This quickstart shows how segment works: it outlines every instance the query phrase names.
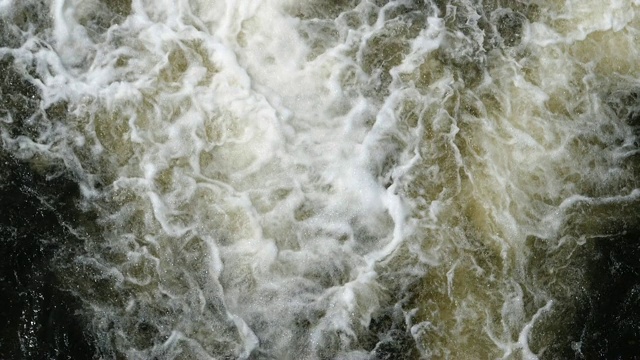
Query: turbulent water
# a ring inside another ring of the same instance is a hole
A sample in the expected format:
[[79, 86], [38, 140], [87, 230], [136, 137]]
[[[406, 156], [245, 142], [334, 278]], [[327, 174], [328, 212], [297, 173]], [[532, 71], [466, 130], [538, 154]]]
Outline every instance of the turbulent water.
[[[640, 2], [636, 0], [219, 0], [0, 0], [0, 111], [3, 256], [17, 259], [2, 268], [2, 287], [16, 289], [1, 317], [9, 322], [0, 341], [2, 358], [22, 358], [169, 359], [498, 359], [631, 358], [640, 346], [640, 243]], [[67, 306], [66, 315], [51, 310]]]

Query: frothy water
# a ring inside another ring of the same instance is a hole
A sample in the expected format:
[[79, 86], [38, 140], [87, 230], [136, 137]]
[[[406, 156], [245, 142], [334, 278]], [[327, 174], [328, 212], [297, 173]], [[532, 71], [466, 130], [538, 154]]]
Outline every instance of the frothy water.
[[55, 263], [63, 288], [80, 300], [87, 331], [96, 342], [96, 357], [142, 359], [462, 359], [481, 358], [528, 359], [587, 356], [591, 348], [576, 328], [594, 285], [588, 269], [600, 243], [637, 230], [640, 201], [638, 130], [640, 107], [639, 1], [430, 1], [324, 1], [90, 0], [15, 1], [1, 0], [0, 65], [7, 74], [0, 111], [3, 151], [40, 169], [52, 167], [76, 180], [82, 192], [78, 207], [92, 219], [68, 225], [84, 243], [67, 262]]

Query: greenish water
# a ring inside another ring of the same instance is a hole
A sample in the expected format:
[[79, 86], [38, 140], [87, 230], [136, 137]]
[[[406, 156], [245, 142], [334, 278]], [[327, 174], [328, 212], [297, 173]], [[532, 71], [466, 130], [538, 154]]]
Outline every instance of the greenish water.
[[71, 1], [6, 1], [0, 2], [0, 130], [4, 168], [2, 177], [2, 253], [12, 260], [2, 268], [2, 288], [11, 289], [3, 315], [8, 321], [0, 347], [5, 358], [78, 358], [77, 349], [88, 358], [117, 359], [558, 359], [633, 358], [638, 351], [638, 254], [639, 214], [638, 140], [640, 76], [637, 41], [640, 5], [635, 1], [303, 1]]

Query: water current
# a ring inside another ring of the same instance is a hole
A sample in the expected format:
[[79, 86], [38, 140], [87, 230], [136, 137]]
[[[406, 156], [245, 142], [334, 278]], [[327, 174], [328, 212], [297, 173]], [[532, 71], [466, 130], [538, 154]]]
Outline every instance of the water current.
[[572, 359], [630, 358], [639, 354], [640, 324], [640, 0], [0, 0], [0, 183], [3, 299], [2, 359]]

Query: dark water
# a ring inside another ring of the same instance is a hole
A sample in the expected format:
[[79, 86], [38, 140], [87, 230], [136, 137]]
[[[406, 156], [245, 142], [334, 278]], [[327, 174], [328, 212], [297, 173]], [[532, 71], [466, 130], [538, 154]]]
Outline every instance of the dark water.
[[4, 359], [90, 359], [95, 357], [96, 351], [91, 334], [87, 332], [86, 323], [80, 315], [81, 303], [58, 280], [55, 268], [60, 268], [60, 262], [73, 261], [73, 249], [78, 249], [82, 241], [69, 228], [76, 225], [80, 217], [75, 203], [79, 195], [77, 185], [60, 174], [52, 178], [33, 169], [30, 163], [19, 161], [4, 152], [1, 158], [2, 168], [1, 173], [0, 201], [3, 210], [0, 220], [0, 255], [3, 260], [0, 266], [0, 288], [3, 295], [0, 301], [0, 318], [3, 324], [1, 332], [0, 357]]

